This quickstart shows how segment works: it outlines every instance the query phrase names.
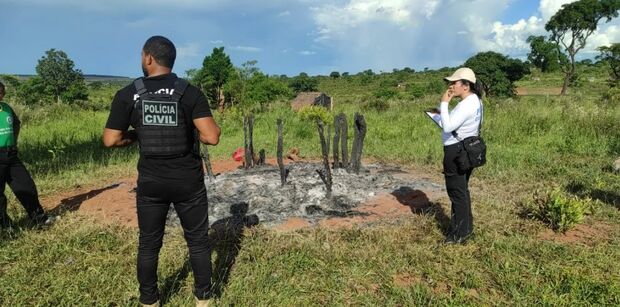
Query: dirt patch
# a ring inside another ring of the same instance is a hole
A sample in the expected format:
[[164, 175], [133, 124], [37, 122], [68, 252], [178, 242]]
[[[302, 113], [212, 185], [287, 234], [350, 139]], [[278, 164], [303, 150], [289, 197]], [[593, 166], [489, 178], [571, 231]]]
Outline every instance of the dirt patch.
[[[410, 216], [426, 212], [432, 209], [435, 204], [446, 197], [445, 193], [437, 188], [427, 189], [423, 185], [417, 189], [404, 186], [389, 192], [377, 193], [353, 209], [350, 215], [330, 217], [319, 221], [293, 216], [272, 226], [275, 231], [293, 231], [304, 227], [319, 226], [332, 228], [349, 227], [357, 224], [370, 222], [384, 219]], [[137, 221], [135, 201], [136, 177], [132, 177], [106, 183], [99, 187], [81, 188], [74, 193], [66, 193], [43, 200], [44, 207], [53, 214], [57, 215], [69, 211], [73, 211], [95, 217], [104, 224], [118, 224], [130, 227], [137, 227]], [[242, 163], [230, 159], [211, 163], [215, 174], [223, 174], [243, 168]], [[407, 182], [411, 180], [424, 180], [431, 181], [427, 174], [409, 170], [405, 170], [394, 175]], [[267, 165], [276, 165], [275, 159], [267, 159]], [[393, 175], [395, 171], [387, 167], [386, 171]], [[286, 165], [294, 162], [287, 160]]]
[[535, 88], [529, 87], [517, 87], [516, 89], [517, 95], [521, 96], [532, 95], [560, 95], [562, 88], [560, 87], [539, 87]]
[[539, 239], [552, 241], [560, 243], [577, 244], [591, 245], [603, 241], [608, 241], [612, 232], [612, 226], [600, 222], [589, 225], [590, 224], [580, 224], [563, 234], [561, 233], [557, 233], [550, 229], [546, 229], [539, 233]]
[[418, 277], [412, 276], [407, 273], [403, 273], [405, 274], [398, 274], [393, 276], [393, 281], [396, 286], [403, 288], [407, 288], [414, 284], [418, 284], [421, 283], [421, 279]]
[[324, 227], [332, 228], [351, 227], [358, 224], [376, 221], [383, 219], [391, 219], [399, 217], [404, 217], [429, 212], [435, 208], [437, 202], [441, 201], [444, 195], [437, 193], [426, 193], [420, 190], [406, 189], [401, 189], [391, 193], [380, 194], [358, 207], [357, 211], [365, 214], [349, 217], [331, 218], [323, 220], [318, 224]]
[[274, 230], [279, 231], [292, 231], [303, 228], [311, 226], [310, 222], [308, 220], [301, 218], [290, 218], [281, 224], [274, 227]]

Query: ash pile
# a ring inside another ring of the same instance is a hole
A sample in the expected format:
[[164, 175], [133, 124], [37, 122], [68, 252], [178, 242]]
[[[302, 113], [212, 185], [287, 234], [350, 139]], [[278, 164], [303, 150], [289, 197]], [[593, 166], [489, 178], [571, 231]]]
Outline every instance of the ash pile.
[[389, 169], [377, 164], [365, 166], [363, 171], [358, 174], [348, 172], [341, 168], [333, 170], [332, 177], [333, 183], [331, 197], [327, 197], [326, 187], [316, 171], [322, 164], [315, 163], [300, 162], [288, 165], [290, 170], [287, 182], [282, 187], [278, 168], [274, 166], [264, 165], [247, 170], [242, 169], [220, 175], [206, 182], [208, 188], [210, 221], [216, 221], [231, 215], [231, 209], [235, 204], [248, 203], [248, 210], [247, 215], [257, 215], [261, 223], [268, 226], [278, 224], [292, 217], [303, 217], [312, 223], [328, 217], [342, 217], [364, 214], [356, 211], [356, 207], [381, 192], [392, 192], [404, 186], [422, 190], [441, 189], [441, 186], [428, 182], [421, 181], [415, 182], [407, 180], [402, 171], [393, 168]]
[[[211, 172], [207, 151], [205, 163], [209, 176], [205, 179], [209, 202], [209, 220], [212, 224], [233, 219], [246, 224], [263, 224], [267, 226], [277, 225], [293, 217], [307, 219], [311, 224], [330, 217], [346, 217], [368, 214], [355, 209], [379, 193], [390, 193], [406, 187], [416, 190], [441, 190], [442, 186], [424, 180], [414, 179], [398, 167], [391, 167], [379, 164], [362, 165], [361, 157], [366, 128], [363, 116], [355, 114], [355, 134], [349, 162], [347, 142], [346, 121], [344, 114], [339, 114], [334, 121], [335, 133], [333, 140], [333, 161], [329, 161], [329, 146], [332, 141], [330, 129], [325, 137], [324, 125], [321, 121], [317, 121], [323, 159], [322, 163], [300, 162], [292, 163], [285, 166], [283, 162], [282, 121], [278, 120], [278, 131], [277, 166], [264, 164], [264, 151], [261, 150], [260, 158], [255, 158], [252, 141], [253, 116], [244, 121], [245, 142], [244, 151], [244, 168], [214, 176]], [[169, 211], [168, 225], [180, 225], [179, 221], [173, 209]]]

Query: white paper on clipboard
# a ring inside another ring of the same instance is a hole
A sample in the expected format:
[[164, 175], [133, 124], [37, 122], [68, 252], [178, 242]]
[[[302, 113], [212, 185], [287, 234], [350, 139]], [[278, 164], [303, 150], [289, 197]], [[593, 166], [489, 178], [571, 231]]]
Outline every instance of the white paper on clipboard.
[[430, 112], [426, 111], [424, 112], [436, 125], [441, 128], [441, 115], [437, 113], [432, 113]]

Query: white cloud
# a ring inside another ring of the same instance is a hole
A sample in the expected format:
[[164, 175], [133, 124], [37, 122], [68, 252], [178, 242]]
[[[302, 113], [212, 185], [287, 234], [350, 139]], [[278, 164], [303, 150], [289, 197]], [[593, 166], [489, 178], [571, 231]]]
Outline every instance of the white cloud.
[[303, 50], [303, 51], [298, 52], [298, 54], [306, 56], [311, 55], [313, 55], [317, 53], [314, 51]]
[[259, 52], [263, 49], [257, 47], [249, 46], [232, 46], [231, 49], [244, 52]]
[[473, 0], [465, 1], [443, 0], [349, 0], [339, 4], [324, 4], [312, 8], [313, 19], [316, 25], [315, 40], [336, 53], [334, 61], [342, 70], [357, 71], [370, 68], [376, 71], [406, 67], [435, 67], [459, 65], [477, 50], [473, 42], [479, 36], [483, 37], [490, 34], [488, 27], [498, 18], [512, 0]]
[[340, 6], [333, 4], [327, 4], [312, 8], [313, 17], [318, 27], [318, 40], [324, 40], [340, 37], [346, 35], [349, 30], [354, 29], [369, 23], [378, 22], [401, 26], [406, 26], [411, 25], [423, 16], [431, 16], [440, 0], [350, 0], [346, 5]]
[[291, 14], [289, 10], [281, 12], [276, 16], [280, 17], [289, 16]]
[[200, 51], [200, 45], [197, 43], [187, 43], [176, 47], [177, 54], [177, 58], [182, 59], [195, 57], [203, 55]]
[[[538, 12], [540, 16], [531, 16], [528, 20], [522, 19], [514, 24], [503, 24], [497, 21], [493, 23], [492, 30], [488, 37], [482, 37], [476, 40], [476, 46], [482, 50], [490, 50], [522, 57], [529, 52], [529, 45], [525, 41], [529, 35], [548, 35], [544, 28], [548, 20], [565, 4], [574, 2], [577, 0], [541, 0], [539, 6]], [[620, 22], [617, 18], [608, 23], [603, 20], [599, 23], [598, 30], [588, 38], [586, 46], [577, 56], [584, 57], [599, 53], [595, 49], [602, 45], [608, 45], [613, 42], [618, 42], [620, 38], [619, 28]]]
[[577, 0], [541, 0], [540, 3], [539, 7], [539, 11], [543, 20], [547, 21], [560, 9], [562, 5], [569, 3], [575, 2]]
[[[524, 58], [529, 51], [529, 45], [525, 40], [531, 35], [547, 35], [544, 27], [547, 21], [565, 4], [577, 0], [540, 0], [538, 11], [534, 16], [526, 16], [514, 23], [504, 23], [500, 21], [515, 0], [345, 0], [340, 2], [323, 2], [312, 6], [310, 11], [315, 25], [315, 30], [312, 34], [315, 41], [334, 54], [333, 63], [341, 70], [355, 71], [370, 68], [377, 70], [388, 70], [405, 66], [416, 67], [436, 67], [460, 65], [465, 60], [477, 52], [486, 51], [494, 51], [516, 57]], [[595, 53], [597, 47], [620, 41], [620, 17], [607, 24], [602, 22], [598, 30], [588, 40], [587, 47], [580, 53], [583, 57]]]
[[521, 19], [516, 24], [503, 24], [500, 22], [494, 22], [491, 28], [491, 32], [489, 36], [480, 36], [474, 37], [474, 42], [480, 51], [486, 51], [490, 50], [502, 53], [514, 53], [515, 50], [529, 50], [529, 45], [526, 41], [530, 35], [545, 35], [544, 24], [541, 19], [535, 16], [531, 16], [528, 20]]
[[210, 43], [212, 44], [216, 44], [216, 45], [225, 43], [222, 41], [224, 40], [211, 40]]

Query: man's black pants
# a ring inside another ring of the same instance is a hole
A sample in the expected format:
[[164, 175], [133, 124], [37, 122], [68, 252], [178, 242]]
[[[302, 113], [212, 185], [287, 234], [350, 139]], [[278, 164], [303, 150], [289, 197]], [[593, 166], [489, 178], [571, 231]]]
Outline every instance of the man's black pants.
[[32, 220], [38, 216], [45, 213], [39, 201], [38, 194], [34, 181], [25, 167], [18, 157], [16, 152], [0, 152], [0, 226], [8, 226], [10, 220], [7, 214], [7, 199], [4, 193], [6, 184], [8, 183], [13, 192]]
[[202, 181], [188, 185], [163, 183], [153, 179], [139, 178], [137, 196], [137, 212], [140, 235], [137, 262], [137, 273], [140, 286], [140, 303], [145, 304], [151, 304], [158, 300], [157, 277], [158, 256], [162, 243], [167, 214], [171, 203], [173, 203], [184, 231], [184, 235], [189, 249], [189, 258], [194, 275], [195, 287], [194, 293], [198, 299], [206, 299], [211, 295], [211, 250], [208, 240], [208, 206], [206, 189]]
[[470, 193], [468, 187], [468, 183], [472, 172], [471, 168], [464, 170], [460, 169], [458, 165], [458, 158], [465, 154], [461, 142], [455, 144], [444, 146], [444, 158], [443, 162], [444, 174], [446, 185], [446, 189], [452, 205], [451, 210], [451, 222], [449, 236], [456, 238], [464, 238], [473, 232], [473, 220]]

